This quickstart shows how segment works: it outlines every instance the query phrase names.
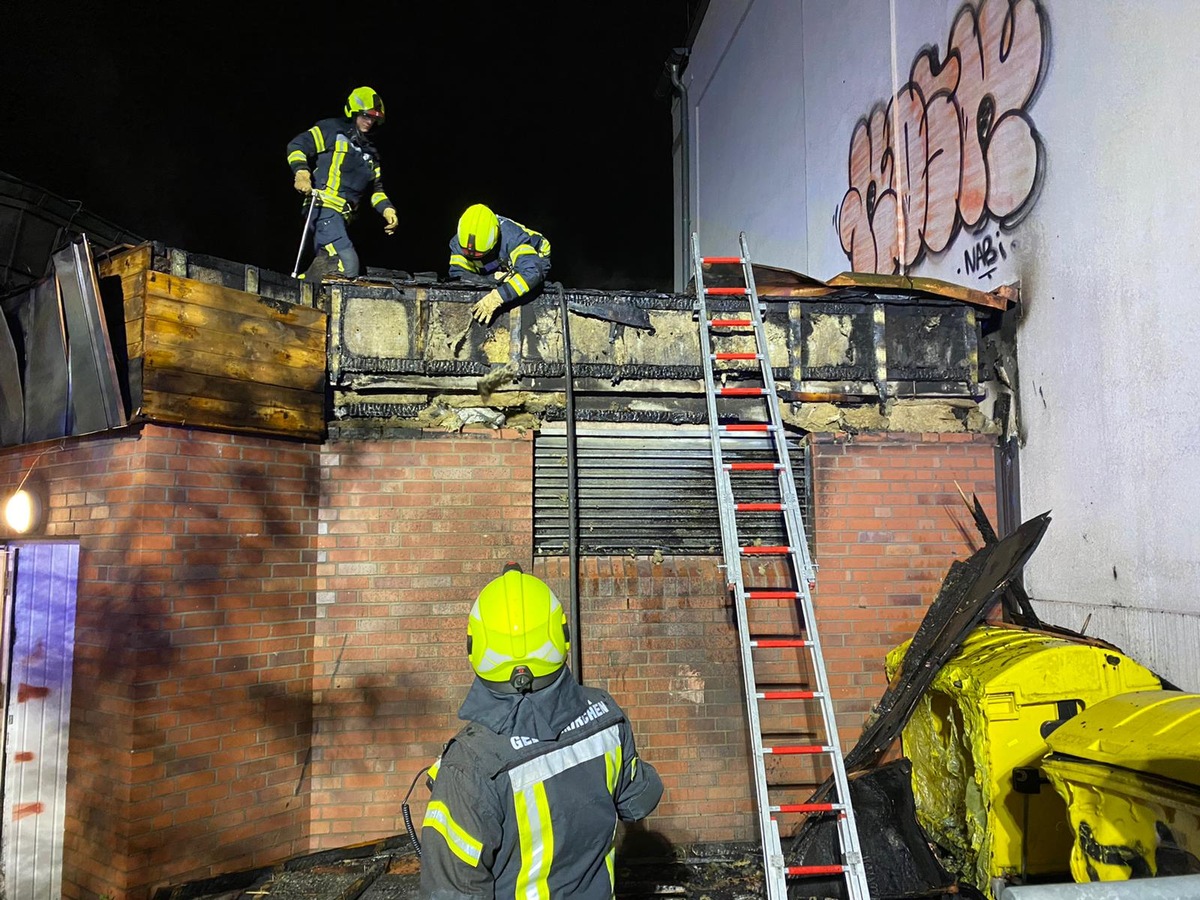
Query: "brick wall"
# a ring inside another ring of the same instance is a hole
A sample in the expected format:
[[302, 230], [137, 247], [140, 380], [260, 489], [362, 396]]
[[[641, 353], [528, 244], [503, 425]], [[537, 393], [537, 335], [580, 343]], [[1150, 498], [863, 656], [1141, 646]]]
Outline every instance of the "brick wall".
[[815, 606], [845, 745], [853, 742], [871, 707], [885, 689], [884, 657], [887, 651], [912, 636], [954, 558], [964, 558], [982, 543], [959, 493], [976, 494], [995, 523], [994, 438], [964, 434], [899, 435], [815, 436], [813, 448], [813, 480], [815, 495], [815, 558], [819, 566]]
[[[77, 538], [82, 546], [63, 896], [144, 898], [155, 885], [185, 881], [403, 831], [400, 803], [411, 782], [461, 724], [454, 716], [472, 676], [465, 657], [465, 619], [476, 592], [510, 559], [545, 577], [566, 603], [571, 588], [565, 559], [532, 559], [532, 436], [513, 432], [420, 436], [313, 446], [148, 426], [130, 436], [51, 445], [34, 470], [51, 494], [48, 535]], [[668, 795], [645, 827], [627, 833], [629, 841], [681, 844], [756, 839], [736, 639], [717, 559], [583, 558], [579, 581], [584, 681], [610, 690], [633, 721], [640, 751], [664, 775]], [[992, 440], [963, 435], [815, 436], [813, 450], [818, 584], [814, 598], [845, 741], [849, 743], [884, 686], [884, 652], [911, 635], [952, 559], [968, 554], [973, 531], [955, 484], [994, 510]], [[41, 447], [0, 454], [0, 485], [14, 486]], [[771, 628], [794, 629], [788, 610], [762, 610]], [[763, 671], [794, 668], [796, 659], [765, 659]], [[418, 823], [427, 793], [420, 783], [412, 795]]]
[[276, 441], [147, 426], [128, 435], [46, 445], [0, 456], [0, 478], [11, 487], [43, 449], [32, 475], [50, 499], [45, 537], [76, 538], [81, 546], [64, 859], [63, 897], [145, 897], [151, 886], [267, 863], [308, 849], [308, 793], [304, 765], [310, 742], [313, 593], [317, 507], [316, 453], [313, 448]]
[[[457, 728], [455, 714], [472, 676], [465, 654], [466, 620], [475, 595], [510, 559], [529, 566], [532, 552], [532, 435], [506, 431], [494, 434], [429, 435], [375, 442], [334, 443], [321, 455], [321, 545], [317, 591], [312, 778], [312, 834], [314, 847], [325, 848], [404, 831], [400, 803], [419, 770], [432, 762]], [[414, 818], [418, 827], [427, 794], [422, 782], [414, 792]]]

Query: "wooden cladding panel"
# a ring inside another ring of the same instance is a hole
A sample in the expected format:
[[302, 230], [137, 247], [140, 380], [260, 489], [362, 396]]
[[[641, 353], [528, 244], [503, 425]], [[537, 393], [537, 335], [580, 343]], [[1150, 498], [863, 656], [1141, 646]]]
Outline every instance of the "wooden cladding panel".
[[[149, 270], [146, 274], [148, 293], [162, 297], [180, 300], [196, 306], [240, 314], [250, 320], [261, 320], [258, 327], [270, 332], [277, 325], [293, 326], [297, 335], [306, 332], [309, 339], [324, 336], [326, 329], [326, 314], [320, 310], [289, 304], [283, 301], [267, 299], [255, 294]], [[242, 328], [252, 330], [256, 326], [248, 324]]]
[[152, 250], [150, 245], [143, 245], [96, 261], [102, 295], [107, 294], [109, 281], [113, 278], [119, 279], [123, 301], [131, 417], [135, 420], [140, 417], [143, 404], [142, 377], [144, 342], [145, 271], [152, 265]]
[[156, 293], [157, 282], [150, 281], [146, 295], [145, 338], [147, 359], [153, 357], [155, 366], [316, 391], [323, 389], [325, 366], [324, 333], [279, 322], [247, 316], [238, 311], [202, 306], [177, 300]]
[[142, 353], [145, 288], [144, 274], [152, 262], [152, 253], [150, 245], [143, 245], [96, 262], [100, 279], [119, 277], [124, 300], [124, 318], [129, 360], [141, 357]]
[[166, 371], [146, 363], [144, 393], [152, 407], [146, 413], [147, 418], [182, 425], [225, 428], [230, 430], [277, 434], [318, 439], [324, 432], [324, 411], [320, 394], [245, 381], [219, 378], [206, 375]]
[[322, 312], [238, 290], [153, 271], [151, 247], [145, 245], [107, 260], [101, 266], [101, 276], [120, 276], [124, 294], [131, 383], [138, 387], [135, 403], [143, 419], [168, 423], [314, 439], [322, 438], [325, 429], [326, 315]]

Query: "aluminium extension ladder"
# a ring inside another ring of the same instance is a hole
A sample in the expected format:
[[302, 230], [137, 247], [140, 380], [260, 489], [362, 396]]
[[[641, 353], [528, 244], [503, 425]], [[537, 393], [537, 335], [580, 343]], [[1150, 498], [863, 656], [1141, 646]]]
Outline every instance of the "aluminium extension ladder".
[[[778, 402], [763, 317], [744, 232], [740, 235], [740, 257], [700, 257], [698, 235], [691, 235], [696, 301], [726, 577], [734, 601], [752, 752], [757, 811], [762, 841], [767, 900], [787, 900], [787, 878], [839, 875], [845, 879], [848, 900], [869, 900], [869, 892], [848, 785], [810, 593], [814, 576]], [[831, 766], [837, 795], [834, 803], [777, 803], [769, 793], [788, 789], [767, 784], [766, 755], [821, 755]], [[775, 814], [835, 814], [841, 859], [826, 865], [786, 866]], [[782, 743], [764, 747], [759, 701], [816, 701], [821, 721], [820, 744], [813, 744], [811, 733], [781, 734]], [[775, 690], [755, 675], [755, 650], [801, 648], [808, 650], [816, 690]], [[752, 635], [748, 604], [762, 601], [764, 609], [773, 601], [790, 601], [799, 617], [799, 635]], [[787, 538], [784, 546], [760, 546], [744, 543], [738, 532], [739, 513], [781, 513]], [[788, 583], [768, 589], [746, 589], [742, 564], [774, 556], [779, 570], [789, 572]], [[777, 502], [741, 502], [737, 493], [746, 472], [775, 472]], [[753, 435], [773, 450], [772, 462], [723, 461], [723, 448]], [[735, 287], [704, 287], [703, 264], [740, 264], [745, 284]], [[736, 298], [738, 312], [711, 316], [708, 301], [711, 297]], [[763, 403], [766, 412], [743, 417], [727, 409], [724, 421], [720, 402], [727, 406]], [[754, 352], [719, 352], [720, 341], [733, 339], [745, 347], [752, 330]], [[727, 380], [743, 382], [737, 386], [724, 386]]]

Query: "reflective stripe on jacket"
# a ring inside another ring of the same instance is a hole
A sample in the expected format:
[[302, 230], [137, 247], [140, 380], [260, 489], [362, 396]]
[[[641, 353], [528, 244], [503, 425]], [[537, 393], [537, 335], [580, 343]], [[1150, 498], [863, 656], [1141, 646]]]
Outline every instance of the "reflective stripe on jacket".
[[381, 214], [393, 205], [384, 192], [378, 153], [368, 136], [359, 133], [352, 119], [329, 118], [323, 120], [295, 137], [288, 145], [288, 161], [293, 173], [304, 168], [313, 172], [313, 191], [320, 196], [322, 204], [346, 215], [367, 195], [371, 205]]
[[496, 248], [482, 261], [474, 261], [463, 255], [462, 248], [456, 233], [450, 240], [449, 278], [453, 279], [465, 272], [480, 275], [504, 274], [497, 288], [504, 304], [520, 298], [539, 287], [545, 281], [550, 269], [550, 242], [541, 234], [503, 216], [497, 216], [500, 226], [500, 233]]

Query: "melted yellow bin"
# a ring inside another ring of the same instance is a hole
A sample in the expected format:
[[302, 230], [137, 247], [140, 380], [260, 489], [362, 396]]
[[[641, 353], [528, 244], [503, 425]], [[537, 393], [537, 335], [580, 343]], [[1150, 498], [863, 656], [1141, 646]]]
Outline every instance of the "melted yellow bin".
[[[1126, 656], [1083, 639], [1014, 627], [982, 626], [968, 636], [961, 651], [938, 672], [903, 732], [903, 751], [913, 764], [913, 783], [919, 822], [943, 851], [943, 861], [978, 888], [998, 897], [1002, 885], [1035, 876], [1066, 877], [1074, 839], [1064, 800], [1045, 783], [1039, 768], [1048, 748], [1044, 736], [1072, 717], [1113, 695], [1161, 687], [1156, 675]], [[898, 669], [908, 642], [888, 653], [888, 675]]]
[[1077, 882], [1123, 880], [1133, 877], [1166, 876], [1200, 873], [1200, 695], [1171, 691], [1127, 693], [1098, 703], [1054, 732], [1047, 741], [1053, 753], [1044, 761], [1043, 769], [1066, 802], [1076, 839], [1071, 853], [1071, 873]]

